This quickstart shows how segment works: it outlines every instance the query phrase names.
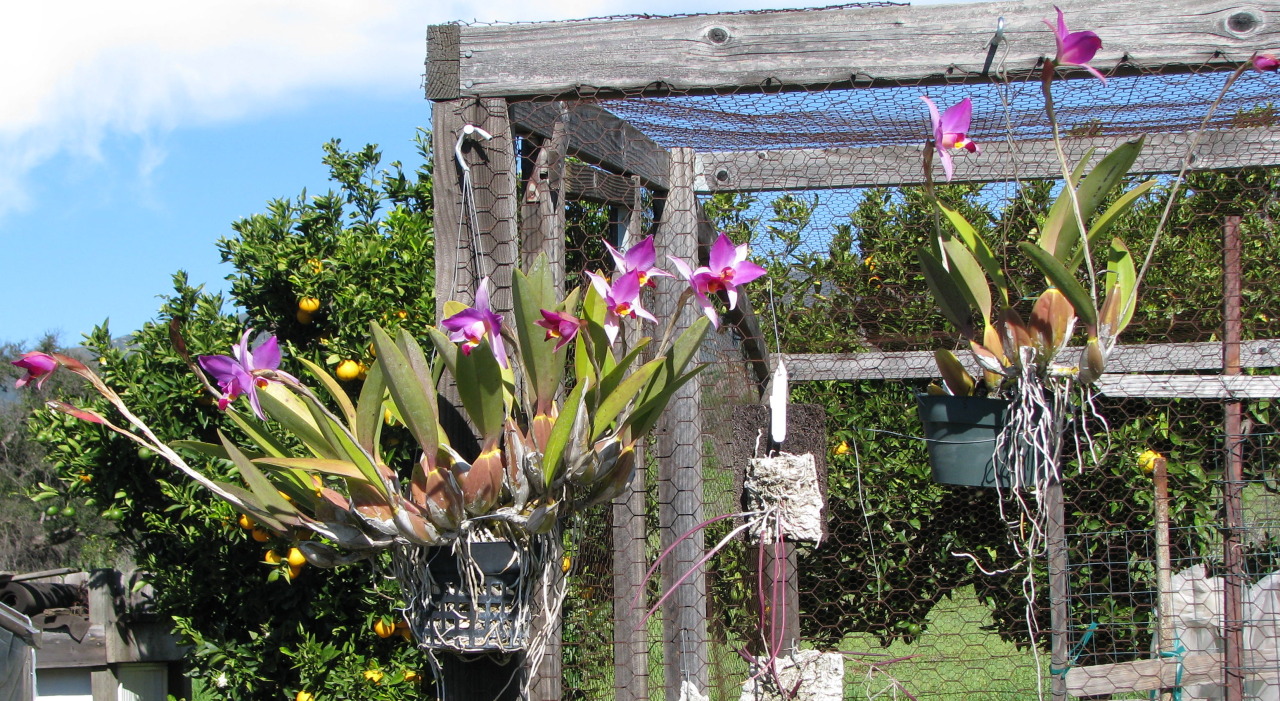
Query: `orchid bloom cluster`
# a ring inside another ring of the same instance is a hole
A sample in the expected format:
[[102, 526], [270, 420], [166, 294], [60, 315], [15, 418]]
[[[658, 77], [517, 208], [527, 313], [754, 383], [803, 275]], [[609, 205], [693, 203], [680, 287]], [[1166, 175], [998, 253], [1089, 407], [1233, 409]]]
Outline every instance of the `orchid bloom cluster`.
[[[1132, 317], [1136, 304], [1138, 275], [1132, 256], [1119, 235], [1107, 236], [1116, 220], [1156, 184], [1152, 179], [1116, 195], [1141, 150], [1141, 139], [1115, 148], [1086, 176], [1074, 175], [1074, 187], [1062, 190], [1039, 230], [1038, 240], [1019, 242], [1019, 249], [1050, 283], [1036, 298], [1027, 320], [1014, 308], [1019, 296], [1011, 294], [1009, 275], [977, 228], [946, 204], [935, 203], [953, 231], [940, 234], [933, 248], [917, 251], [925, 278], [944, 315], [956, 326], [982, 369], [983, 383], [973, 378], [950, 350], [937, 351], [936, 357], [944, 382], [931, 388], [935, 392], [966, 396], [984, 390], [995, 395], [1025, 377], [1065, 377], [1088, 384], [1100, 377], [1117, 337]], [[1058, 52], [1044, 67], [1045, 98], [1050, 101], [1049, 84], [1058, 66], [1080, 66], [1105, 83], [1105, 76], [1088, 64], [1102, 45], [1094, 31], [1069, 31], [1062, 11], [1058, 8], [1056, 24], [1046, 20], [1055, 37]], [[959, 148], [979, 152], [967, 135], [973, 111], [968, 97], [940, 114], [930, 99], [922, 98], [929, 107], [934, 129], [933, 147], [941, 158], [948, 181], [953, 173], [950, 151]], [[1086, 257], [1105, 250], [1107, 267], [1099, 285], [1082, 283], [1075, 278]], [[1078, 362], [1059, 363], [1058, 356], [1066, 347], [1078, 323], [1084, 327], [1088, 338]]]
[[[932, 134], [931, 147], [942, 163], [946, 180], [951, 181], [954, 173], [953, 152], [958, 149], [976, 154], [981, 153], [980, 146], [967, 136], [971, 124], [973, 108], [971, 100], [967, 97], [940, 113], [934, 101], [922, 95], [921, 100], [926, 103], [931, 118]], [[1050, 80], [1058, 66], [1074, 66], [1084, 69], [1106, 84], [1106, 77], [1089, 63], [1101, 47], [1101, 39], [1092, 31], [1069, 31], [1062, 10], [1055, 7], [1057, 14], [1056, 24], [1043, 20], [1054, 33], [1057, 50], [1053, 60], [1046, 61], [1044, 69], [1045, 80]], [[1256, 66], [1266, 57], [1260, 56], [1254, 60]]]
[[[514, 273], [510, 316], [494, 312], [487, 278], [478, 287], [473, 307], [449, 302], [439, 328], [429, 328], [428, 351], [404, 330], [394, 334], [372, 325], [375, 358], [355, 403], [328, 371], [302, 358], [297, 359], [323, 388], [319, 393], [282, 370], [278, 340], [268, 335], [251, 347], [255, 332], [247, 330], [229, 355], [186, 356], [188, 364], [253, 445], [243, 449], [219, 433], [219, 444], [185, 441], [166, 446], [89, 368], [67, 356], [31, 352], [14, 363], [28, 372], [17, 385], [38, 384], [60, 366], [87, 378], [132, 427], [117, 426], [101, 414], [54, 402], [50, 407], [105, 426], [156, 452], [210, 491], [277, 534], [309, 529], [323, 537], [298, 543], [312, 565], [327, 566], [349, 562], [395, 544], [440, 545], [486, 530], [514, 538], [547, 532], [560, 516], [612, 499], [629, 484], [634, 472], [637, 442], [652, 430], [672, 395], [703, 368], [692, 361], [707, 330], [720, 322], [712, 298], [720, 292], [731, 310], [740, 302], [737, 286], [761, 277], [765, 270], [747, 259], [748, 249], [721, 235], [711, 248], [708, 265], [696, 268], [673, 258], [672, 263], [689, 284], [678, 305], [692, 298], [704, 313], [673, 338], [669, 326], [658, 349], [649, 348], [654, 334], [645, 335], [626, 350], [617, 342], [623, 325], [658, 321], [643, 305], [644, 292], [659, 278], [676, 276], [657, 267], [654, 240], [650, 237], [623, 253], [609, 246], [617, 267], [611, 278], [591, 271], [585, 284], [563, 296], [543, 256], [526, 272]], [[408, 428], [422, 451], [411, 469], [397, 472], [386, 463], [380, 445], [386, 416]], [[442, 429], [436, 381], [448, 372], [474, 436], [461, 438]], [[183, 452], [232, 461], [244, 479], [244, 487], [214, 481], [189, 465]], [[237, 408], [239, 398], [247, 398], [249, 412]]]

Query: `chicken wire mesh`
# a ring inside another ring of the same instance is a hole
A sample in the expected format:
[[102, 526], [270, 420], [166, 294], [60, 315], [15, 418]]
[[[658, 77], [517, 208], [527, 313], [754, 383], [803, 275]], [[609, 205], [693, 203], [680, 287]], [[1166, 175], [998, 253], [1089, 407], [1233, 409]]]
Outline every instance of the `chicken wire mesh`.
[[[1023, 558], [1013, 544], [1028, 525], [1008, 516], [1008, 497], [993, 490], [943, 486], [931, 482], [913, 397], [935, 377], [931, 351], [956, 345], [918, 270], [914, 250], [935, 234], [921, 164], [930, 125], [922, 94], [945, 106], [972, 98], [975, 116], [969, 134], [984, 152], [958, 158], [954, 183], [936, 186], [938, 197], [966, 213], [1005, 255], [1033, 234], [1062, 185], [1038, 77], [969, 84], [929, 81], [863, 88], [839, 84], [784, 90], [768, 83], [687, 94], [594, 87], [568, 99], [512, 101], [510, 145], [476, 147], [511, 161], [512, 181], [477, 182], [477, 238], [459, 237], [496, 271], [518, 256], [487, 240], [491, 223], [510, 218], [522, 251], [560, 254], [571, 286], [576, 271], [613, 267], [601, 239], [623, 246], [655, 232], [660, 244], [706, 254], [717, 231], [747, 244], [770, 275], [747, 288], [743, 313], [708, 338], [699, 358], [710, 364], [682, 408], [674, 407], [648, 447], [632, 495], [573, 522], [567, 530], [569, 588], [560, 634], [558, 695], [563, 698], [668, 698], [688, 680], [713, 698], [737, 698], [764, 646], [759, 637], [760, 610], [775, 616], [781, 598], [761, 601], [758, 554], [735, 540], [701, 570], [689, 608], [702, 612], [700, 622], [640, 616], [674, 582], [670, 576], [641, 581], [650, 564], [687, 526], [741, 509], [736, 446], [758, 443], [735, 419], [735, 407], [758, 405], [771, 363], [784, 356], [792, 372], [791, 402], [822, 406], [826, 439], [827, 536], [819, 547], [797, 546], [791, 558], [798, 644], [844, 654], [843, 698], [1027, 698], [1050, 692], [1054, 677], [1103, 675], [1098, 666], [1159, 658], [1153, 479], [1137, 460], [1148, 449], [1168, 458], [1173, 572], [1203, 567], [1207, 578], [1222, 576], [1229, 532], [1245, 552], [1238, 584], [1259, 589], [1235, 622], [1257, 633], [1272, 616], [1265, 581], [1276, 569], [1276, 420], [1270, 398], [1244, 398], [1243, 517], [1227, 529], [1223, 397], [1168, 396], [1175, 379], [1222, 375], [1225, 282], [1237, 279], [1244, 308], [1237, 322], [1245, 374], [1266, 375], [1275, 364], [1280, 306], [1271, 284], [1280, 247], [1275, 228], [1280, 173], [1264, 143], [1274, 138], [1280, 78], [1268, 72], [1234, 75], [1211, 63], [1166, 74], [1164, 67], [1129, 64], [1109, 81], [1059, 80], [1053, 92], [1067, 158], [1077, 160], [1144, 135], [1146, 142], [1132, 177], [1158, 181], [1122, 224], [1131, 249], [1144, 253], [1161, 225], [1135, 316], [1109, 371], [1128, 382], [1107, 384], [1071, 431], [1077, 439], [1064, 458], [1069, 605], [1067, 669], [1053, 666], [1045, 558]], [[676, 182], [611, 171], [599, 153], [647, 149], [652, 143], [686, 159], [695, 203], [678, 199]], [[1223, 264], [1223, 228], [1237, 220], [1242, 244], [1238, 271]], [[708, 526], [691, 540], [693, 557], [729, 534], [732, 520]], [[1243, 661], [1248, 698], [1272, 698], [1256, 660]], [[1221, 630], [1233, 621], [1209, 614], [1207, 651], [1222, 653]], [[1013, 271], [1026, 308], [1039, 276], [1026, 265]], [[1144, 674], [1112, 698], [1149, 698]], [[673, 488], [674, 462], [699, 479]], [[679, 209], [690, 226], [664, 229]], [[541, 226], [547, 217], [561, 218], [564, 232]], [[687, 553], [674, 557], [680, 574], [693, 562]], [[480, 101], [498, 118], [509, 105]]]

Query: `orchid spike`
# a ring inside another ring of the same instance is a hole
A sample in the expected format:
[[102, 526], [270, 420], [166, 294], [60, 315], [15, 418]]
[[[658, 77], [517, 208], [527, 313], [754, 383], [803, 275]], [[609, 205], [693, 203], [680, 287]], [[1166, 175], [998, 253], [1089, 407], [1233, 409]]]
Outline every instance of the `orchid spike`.
[[640, 271], [634, 270], [618, 277], [611, 285], [606, 279], [596, 273], [586, 272], [594, 288], [606, 304], [605, 330], [611, 345], [615, 341], [620, 325], [620, 317], [640, 317], [656, 323], [656, 318], [641, 306], [640, 295]]
[[21, 388], [32, 381], [36, 381], [36, 388], [41, 389], [45, 380], [59, 365], [58, 361], [50, 354], [37, 351], [32, 351], [23, 354], [21, 358], [12, 362], [12, 364], [26, 371], [26, 375], [15, 382], [15, 388]]
[[709, 265], [692, 270], [684, 261], [674, 257], [669, 258], [684, 277], [691, 283], [698, 303], [714, 326], [718, 328], [720, 322], [707, 295], [723, 291], [727, 296], [729, 309], [735, 309], [738, 297], [737, 286], [748, 283], [766, 274], [765, 269], [747, 259], [749, 252], [749, 244], [734, 245], [726, 234], [721, 233], [710, 249]]
[[656, 251], [654, 237], [650, 235], [629, 249], [624, 255], [606, 241], [605, 244], [616, 264], [619, 276], [634, 271], [639, 271], [639, 282], [640, 286], [656, 287], [653, 277], [674, 277], [671, 273], [656, 267]]
[[972, 101], [967, 97], [940, 114], [934, 102], [927, 97], [921, 96], [921, 100], [925, 102], [929, 110], [934, 134], [933, 145], [942, 162], [945, 175], [948, 182], [952, 179], [954, 168], [951, 149], [963, 149], [972, 153], [980, 153], [980, 147], [966, 136], [970, 127], [972, 115]]
[[1078, 66], [1085, 69], [1106, 84], [1106, 77], [1099, 71], [1088, 64], [1101, 47], [1101, 40], [1096, 33], [1089, 31], [1068, 32], [1062, 9], [1055, 7], [1057, 18], [1056, 28], [1048, 19], [1043, 21], [1054, 31], [1057, 48], [1057, 53], [1054, 59], [1054, 65]]
[[240, 341], [233, 349], [234, 357], [222, 355], [212, 356], [199, 356], [198, 361], [201, 367], [212, 375], [223, 393], [218, 402], [219, 409], [225, 410], [232, 401], [241, 395], [248, 395], [255, 415], [261, 420], [266, 418], [258, 399], [257, 389], [266, 386], [270, 380], [265, 374], [284, 374], [277, 372], [282, 358], [276, 336], [269, 336], [251, 351], [248, 346], [254, 329], [246, 329]]
[[544, 309], [539, 311], [543, 318], [533, 323], [548, 330], [544, 340], [558, 339], [553, 351], [558, 351], [574, 339], [581, 327], [581, 320], [568, 314], [548, 311]]
[[1252, 58], [1252, 62], [1254, 69], [1260, 72], [1274, 72], [1280, 70], [1280, 59], [1273, 55], [1264, 53], [1256, 55]]
[[441, 325], [450, 332], [449, 339], [454, 342], [461, 342], [461, 351], [467, 355], [487, 337], [493, 352], [503, 370], [509, 367], [507, 355], [501, 333], [502, 318], [491, 309], [489, 290], [489, 277], [484, 277], [476, 291], [475, 306], [467, 308], [444, 320]]

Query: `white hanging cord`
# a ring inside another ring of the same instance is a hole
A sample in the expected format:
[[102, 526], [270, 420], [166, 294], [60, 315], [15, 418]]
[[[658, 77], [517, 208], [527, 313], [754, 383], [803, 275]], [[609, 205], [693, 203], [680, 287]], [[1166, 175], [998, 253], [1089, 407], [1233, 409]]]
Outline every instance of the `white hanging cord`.
[[[494, 137], [483, 128], [467, 123], [461, 130], [455, 143], [454, 154], [462, 173], [462, 182], [461, 186], [463, 205], [459, 213], [458, 231], [461, 232], [464, 220], [470, 233], [474, 275], [477, 282], [486, 276], [481, 264], [478, 217], [475, 201], [471, 169], [464, 156], [462, 148], [464, 141], [469, 137], [473, 140], [490, 140]], [[453, 272], [452, 289], [455, 293], [458, 289], [458, 272], [461, 266], [456, 266]]]

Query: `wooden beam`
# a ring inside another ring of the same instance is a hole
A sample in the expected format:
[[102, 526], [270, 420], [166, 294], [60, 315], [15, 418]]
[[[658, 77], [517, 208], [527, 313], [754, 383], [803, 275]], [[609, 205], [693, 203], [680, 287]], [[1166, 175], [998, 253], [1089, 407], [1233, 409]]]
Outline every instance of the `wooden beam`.
[[[654, 95], [734, 89], [762, 91], [792, 88], [987, 80], [981, 75], [998, 17], [1005, 21], [1001, 60], [1006, 72], [1015, 78], [1028, 76], [1056, 49], [1053, 35], [1042, 21], [1055, 17], [1052, 0], [1032, 2], [996, 2], [918, 7], [901, 6], [742, 13], [461, 27], [460, 94], [479, 96], [571, 96], [611, 94]], [[1235, 0], [1168, 0], [1159, 4], [1138, 0], [1058, 0], [1072, 28], [1098, 32], [1104, 45], [1091, 64], [1103, 71], [1171, 68], [1245, 60], [1256, 51], [1273, 50], [1280, 41], [1280, 8]]]
[[614, 174], [599, 168], [579, 163], [567, 163], [566, 167], [565, 180], [565, 191], [567, 199], [588, 201], [622, 207], [629, 210], [634, 199], [635, 185], [632, 178]]
[[1110, 397], [1173, 398], [1192, 398], [1210, 400], [1232, 400], [1280, 398], [1280, 376], [1213, 375], [1117, 375], [1105, 374], [1098, 382], [1098, 389], [1104, 395]]
[[[1224, 660], [1220, 652], [1191, 652], [1178, 657], [1139, 660], [1130, 662], [1070, 668], [1065, 675], [1068, 694], [1075, 696], [1104, 696], [1169, 688], [1193, 686], [1201, 684], [1223, 684]], [[1242, 665], [1246, 680], [1273, 681], [1280, 678], [1280, 667], [1277, 663], [1276, 652], [1272, 650], [1268, 652], [1256, 652]]]
[[[658, 519], [663, 549], [671, 548], [661, 568], [661, 589], [673, 592], [663, 607], [664, 682], [666, 699], [682, 698], [682, 682], [692, 682], [700, 693], [708, 693], [709, 669], [706, 577], [702, 569], [693, 567], [705, 554], [704, 532], [694, 527], [703, 522], [702, 450], [703, 439], [700, 377], [677, 389], [661, 419], [656, 433], [658, 473]], [[671, 161], [671, 188], [665, 200], [655, 243], [660, 260], [669, 255], [692, 261], [697, 254], [697, 201], [693, 189], [693, 150], [673, 149]], [[691, 324], [698, 312], [691, 304], [679, 305], [687, 283], [673, 278], [658, 278], [653, 314], [661, 320], [675, 319], [672, 332], [677, 335]], [[693, 569], [693, 574], [677, 586], [676, 582]], [[678, 538], [689, 531], [694, 534], [676, 543]]]
[[[785, 354], [790, 381], [917, 379], [937, 378], [938, 374], [932, 351], [884, 352], [829, 354]], [[1117, 347], [1108, 360], [1108, 373], [1151, 372], [1218, 369], [1221, 365], [1222, 343], [1184, 343], [1180, 344], [1146, 344], [1124, 345]], [[1280, 338], [1242, 342], [1241, 347], [1241, 367], [1256, 368], [1280, 367]], [[957, 353], [971, 373], [981, 372], [969, 353]], [[1078, 358], [1081, 348], [1067, 348], [1061, 358]]]
[[[700, 190], [707, 192], [807, 190], [880, 186], [916, 185], [924, 183], [922, 164], [923, 140], [920, 145], [879, 147], [709, 152], [699, 153]], [[1051, 140], [1010, 142], [993, 140], [984, 142], [981, 154], [959, 154], [955, 159], [955, 180], [969, 182], [999, 182], [1020, 179], [1061, 178], [1061, 169]], [[1192, 156], [1197, 170], [1280, 165], [1280, 132], [1266, 127], [1208, 131], [1201, 135]], [[1132, 175], [1178, 172], [1195, 134], [1187, 132], [1148, 134], [1144, 149], [1130, 171]], [[1093, 163], [1133, 137], [1118, 135], [1063, 140], [1069, 162], [1076, 163], [1093, 149]], [[935, 165], [935, 179], [944, 177], [939, 163]]]
[[659, 189], [669, 189], [670, 156], [668, 152], [639, 130], [606, 110], [589, 104], [569, 104], [553, 102], [525, 102], [511, 104], [512, 125], [517, 132], [530, 133], [546, 138], [552, 137], [556, 122], [563, 120], [568, 128], [568, 153], [586, 162], [623, 175], [639, 175], [647, 184]]

